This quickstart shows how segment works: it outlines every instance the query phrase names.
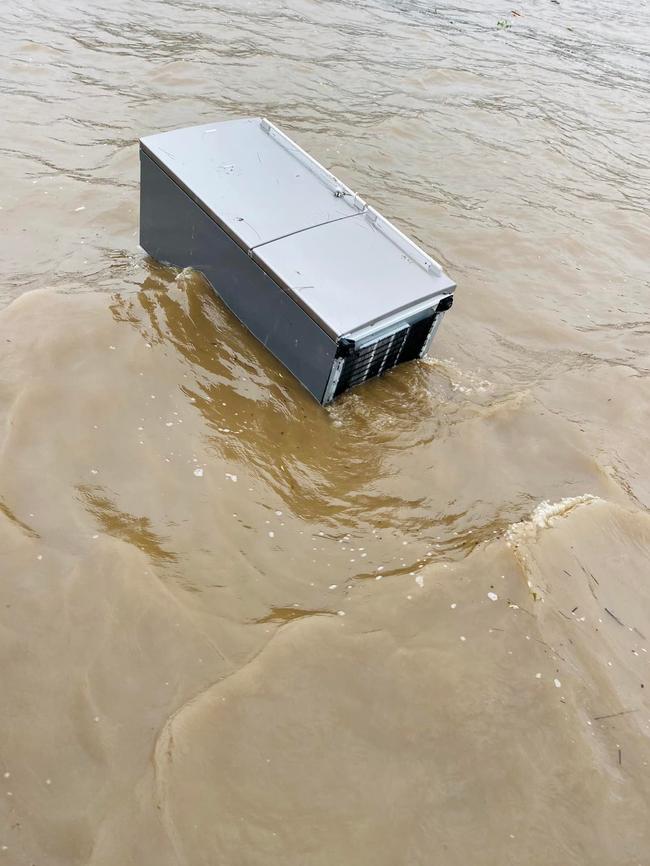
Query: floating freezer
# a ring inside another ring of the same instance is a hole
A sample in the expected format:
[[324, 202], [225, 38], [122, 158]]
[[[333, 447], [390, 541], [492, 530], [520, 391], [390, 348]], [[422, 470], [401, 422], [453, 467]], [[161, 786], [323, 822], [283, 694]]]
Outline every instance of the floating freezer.
[[440, 265], [265, 118], [253, 118], [204, 125], [147, 136], [141, 139], [140, 245], [160, 262], [201, 271], [219, 296], [244, 325], [290, 371], [321, 404], [326, 404], [345, 391], [426, 353], [445, 312], [451, 307], [455, 286]]

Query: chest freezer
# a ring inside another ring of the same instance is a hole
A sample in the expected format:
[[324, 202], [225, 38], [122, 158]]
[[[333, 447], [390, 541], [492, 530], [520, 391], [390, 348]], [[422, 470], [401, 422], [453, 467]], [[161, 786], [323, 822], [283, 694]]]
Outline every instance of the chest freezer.
[[259, 341], [324, 405], [344, 392], [401, 364], [425, 355], [446, 310], [451, 307], [455, 285], [435, 261], [265, 118], [251, 118], [197, 126], [148, 136], [141, 138], [140, 246], [156, 260], [182, 268], [191, 267], [203, 273], [221, 299]]

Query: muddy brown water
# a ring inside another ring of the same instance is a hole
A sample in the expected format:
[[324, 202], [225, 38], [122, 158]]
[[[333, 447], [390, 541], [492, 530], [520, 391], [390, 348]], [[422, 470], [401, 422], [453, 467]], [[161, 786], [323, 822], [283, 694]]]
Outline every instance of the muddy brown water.
[[[7, 0], [1, 7], [0, 316], [0, 863], [40, 866], [215, 866], [358, 866], [650, 864], [650, 450], [649, 185], [650, 9], [646, 3], [529, 0], [518, 6], [393, 0], [200, 3], [144, 0], [85, 3]], [[145, 259], [138, 247], [138, 135], [179, 126], [259, 113], [267, 115], [437, 257], [458, 281], [457, 300], [425, 362], [405, 366], [322, 410], [235, 321], [197, 274], [174, 272]]]

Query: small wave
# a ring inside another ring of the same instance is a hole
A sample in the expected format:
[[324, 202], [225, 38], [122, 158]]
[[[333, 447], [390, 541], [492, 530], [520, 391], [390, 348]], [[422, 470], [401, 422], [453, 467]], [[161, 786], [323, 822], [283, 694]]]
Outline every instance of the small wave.
[[523, 538], [529, 538], [531, 528], [536, 532], [536, 530], [549, 527], [555, 518], [564, 516], [577, 507], [583, 504], [595, 501], [600, 501], [600, 498], [589, 493], [574, 497], [566, 497], [554, 504], [544, 500], [536, 507], [529, 519], [511, 525], [506, 532], [507, 540], [511, 543], [515, 543]]
[[513, 524], [506, 530], [505, 537], [508, 547], [513, 548], [514, 553], [527, 577], [527, 582], [535, 600], [543, 600], [538, 581], [534, 581], [532, 577], [532, 564], [526, 549], [527, 544], [534, 542], [539, 534], [540, 530], [549, 528], [558, 519], [564, 517], [580, 506], [602, 501], [599, 497], [589, 494], [584, 494], [576, 497], [566, 497], [555, 503], [551, 503], [546, 500], [537, 505], [529, 518]]
[[435, 356], [426, 356], [421, 359], [421, 363], [430, 367], [442, 370], [448, 377], [452, 390], [465, 394], [480, 393], [485, 393], [492, 390], [495, 386], [493, 382], [481, 377], [470, 370], [463, 370], [450, 358], [446, 358], [442, 359]]

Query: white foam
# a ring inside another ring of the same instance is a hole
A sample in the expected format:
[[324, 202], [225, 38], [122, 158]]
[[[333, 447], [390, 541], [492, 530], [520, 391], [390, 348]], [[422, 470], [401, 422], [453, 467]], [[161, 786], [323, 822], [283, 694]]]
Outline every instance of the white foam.
[[601, 500], [592, 494], [584, 494], [579, 496], [562, 498], [559, 502], [551, 503], [545, 500], [538, 505], [528, 519], [511, 525], [506, 532], [506, 540], [515, 545], [536, 535], [538, 530], [550, 527], [556, 519], [565, 516], [578, 506]]

